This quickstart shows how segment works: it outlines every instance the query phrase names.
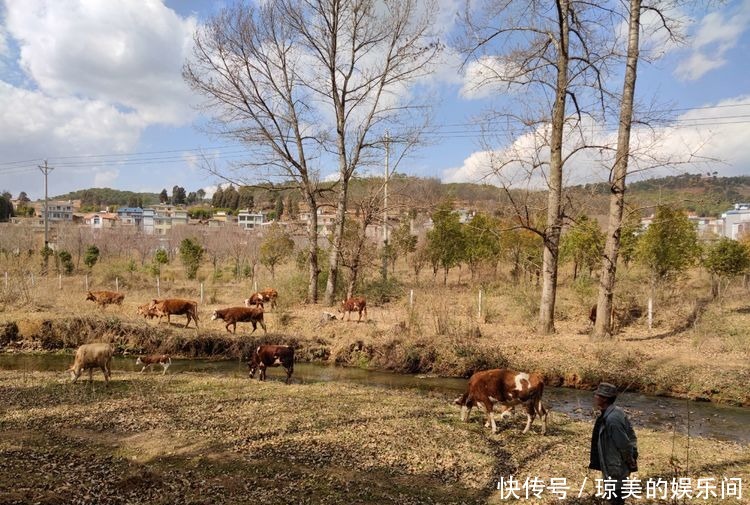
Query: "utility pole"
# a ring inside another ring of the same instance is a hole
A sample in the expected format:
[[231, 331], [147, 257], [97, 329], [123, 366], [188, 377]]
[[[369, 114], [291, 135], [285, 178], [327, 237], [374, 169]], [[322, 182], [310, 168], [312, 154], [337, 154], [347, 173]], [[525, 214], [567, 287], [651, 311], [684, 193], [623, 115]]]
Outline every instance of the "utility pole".
[[44, 175], [45, 200], [44, 203], [44, 243], [45, 265], [45, 275], [47, 272], [47, 255], [49, 246], [48, 235], [48, 175], [54, 168], [48, 166], [46, 159], [43, 166], [38, 166]]
[[384, 190], [384, 204], [383, 227], [383, 242], [384, 246], [383, 251], [383, 255], [382, 276], [384, 281], [387, 280], [388, 252], [388, 212], [387, 208], [388, 204], [388, 191], [389, 169], [389, 145], [390, 139], [388, 130], [385, 131], [385, 157]]

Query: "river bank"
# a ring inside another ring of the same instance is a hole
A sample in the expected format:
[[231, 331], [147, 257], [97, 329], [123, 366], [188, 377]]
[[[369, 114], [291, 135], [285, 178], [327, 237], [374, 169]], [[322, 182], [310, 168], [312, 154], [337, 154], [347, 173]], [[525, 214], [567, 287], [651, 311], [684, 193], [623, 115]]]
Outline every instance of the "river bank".
[[[540, 436], [538, 419], [529, 434], [521, 435], [525, 417], [517, 413], [492, 436], [475, 411], [470, 423], [460, 423], [458, 409], [440, 395], [330, 382], [285, 385], [275, 380], [262, 383], [239, 376], [218, 376], [189, 372], [165, 375], [119, 371], [108, 389], [97, 372], [94, 383], [71, 384], [58, 372], [0, 371], [0, 399], [3, 435], [0, 442], [0, 503], [218, 503], [339, 503], [470, 504], [506, 502], [496, 487], [500, 478], [538, 478], [549, 484], [551, 478], [566, 478], [569, 496], [576, 496], [583, 485], [582, 498], [570, 498], [567, 503], [594, 504], [593, 473], [586, 470], [591, 424], [553, 412], [547, 436]], [[750, 474], [750, 462], [745, 445], [642, 429], [638, 429], [640, 456], [639, 478], [643, 481], [679, 478], [712, 478], [720, 491], [723, 479], [742, 479], [746, 487]], [[536, 503], [560, 503], [549, 488]], [[716, 496], [703, 503], [727, 503]], [[669, 499], [649, 503], [672, 503]]]
[[168, 353], [174, 356], [236, 359], [247, 356], [259, 343], [282, 343], [295, 346], [297, 362], [330, 363], [373, 370], [429, 374], [448, 377], [467, 377], [476, 370], [503, 367], [543, 373], [547, 385], [587, 390], [593, 389], [601, 380], [616, 383], [620, 390], [750, 407], [750, 365], [745, 357], [747, 351], [722, 352], [702, 343], [698, 348], [689, 341], [695, 338], [675, 331], [647, 334], [631, 331], [607, 341], [592, 340], [576, 321], [563, 321], [557, 334], [541, 337], [523, 328], [510, 326], [478, 325], [471, 331], [452, 331], [445, 335], [426, 335], [420, 327], [409, 326], [396, 318], [389, 319], [384, 311], [362, 324], [319, 320], [319, 308], [300, 308], [296, 314], [267, 313], [272, 333], [230, 334], [204, 322], [199, 330], [181, 328], [180, 324], [158, 325], [117, 313], [74, 316], [42, 313], [0, 321], [0, 348], [8, 352], [48, 352], [71, 351], [82, 343], [101, 340], [115, 342], [119, 353]]

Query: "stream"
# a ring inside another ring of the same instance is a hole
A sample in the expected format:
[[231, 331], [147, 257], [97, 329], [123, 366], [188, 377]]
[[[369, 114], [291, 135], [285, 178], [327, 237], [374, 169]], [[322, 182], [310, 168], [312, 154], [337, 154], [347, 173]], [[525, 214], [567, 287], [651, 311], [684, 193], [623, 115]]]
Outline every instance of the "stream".
[[[745, 444], [750, 444], [750, 409], [664, 397], [652, 396], [635, 393], [623, 393], [618, 396], [617, 404], [625, 410], [634, 425], [670, 433], [675, 431], [692, 435]], [[361, 384], [389, 389], [411, 389], [431, 394], [443, 394], [449, 402], [465, 391], [467, 379], [401, 374], [296, 362], [292, 382], [300, 384], [328, 381]], [[594, 416], [591, 391], [546, 387], [543, 399], [545, 406], [554, 413], [564, 413], [576, 420], [585, 420], [593, 422]], [[72, 362], [72, 356], [55, 354], [0, 354], [0, 370], [61, 371], [61, 377], [68, 377], [63, 373]], [[206, 373], [239, 376], [247, 376], [247, 365], [236, 360], [174, 359], [167, 373]], [[117, 357], [113, 358], [113, 380], [117, 379], [117, 370], [139, 371], [140, 366], [135, 365], [135, 357]], [[268, 380], [283, 380], [286, 374], [282, 368], [268, 368]], [[157, 364], [150, 373], [161, 373], [161, 367]], [[549, 421], [554, 424], [554, 414]]]

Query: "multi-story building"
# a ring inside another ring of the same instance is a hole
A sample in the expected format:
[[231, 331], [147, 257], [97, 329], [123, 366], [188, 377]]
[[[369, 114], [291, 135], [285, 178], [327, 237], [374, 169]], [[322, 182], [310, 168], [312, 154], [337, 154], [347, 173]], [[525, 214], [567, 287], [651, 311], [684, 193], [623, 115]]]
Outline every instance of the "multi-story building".
[[171, 229], [176, 226], [187, 225], [189, 221], [187, 210], [169, 205], [158, 205], [151, 208], [143, 209], [142, 220], [144, 232], [149, 234], [164, 235]]
[[[48, 201], [47, 206], [48, 217], [48, 222], [72, 222], [73, 218], [74, 206], [72, 201]], [[44, 212], [45, 206], [43, 200], [34, 203], [36, 215], [44, 218]]]
[[258, 228], [264, 224], [264, 218], [263, 214], [259, 212], [257, 213], [250, 212], [249, 208], [238, 211], [237, 218], [237, 222], [240, 228], [246, 230]]
[[723, 231], [722, 235], [725, 237], [736, 240], [749, 231], [750, 231], [750, 203], [739, 203], [734, 204], [734, 208], [723, 213], [721, 217], [723, 220]]
[[139, 207], [122, 207], [117, 210], [117, 215], [119, 220], [119, 224], [126, 226], [134, 226], [137, 228], [141, 228], [143, 219], [143, 209]]

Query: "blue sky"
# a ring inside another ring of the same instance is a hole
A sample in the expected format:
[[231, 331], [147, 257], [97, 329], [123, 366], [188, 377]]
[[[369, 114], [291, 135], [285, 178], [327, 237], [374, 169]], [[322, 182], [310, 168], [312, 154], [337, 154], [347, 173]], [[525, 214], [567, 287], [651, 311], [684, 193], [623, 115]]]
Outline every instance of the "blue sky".
[[[88, 187], [110, 187], [127, 190], [157, 192], [179, 185], [192, 192], [202, 187], [210, 194], [221, 181], [200, 168], [195, 156], [201, 152], [216, 158], [218, 164], [241, 160], [242, 151], [218, 139], [208, 137], [196, 128], [203, 119], [193, 106], [199, 102], [182, 81], [181, 67], [191, 48], [193, 31], [201, 22], [224, 6], [224, 2], [176, 0], [0, 0], [0, 190], [8, 190], [15, 196], [23, 190], [33, 198], [43, 197], [43, 176], [37, 166], [46, 159], [54, 169], [49, 176], [50, 196]], [[686, 43], [680, 46], [662, 45], [658, 39], [648, 41], [663, 54], [660, 59], [640, 67], [638, 86], [640, 100], [674, 112], [675, 124], [659, 129], [659, 144], [649, 148], [682, 162], [686, 153], [696, 151], [704, 162], [657, 169], [633, 177], [657, 176], [671, 173], [716, 171], [721, 175], [750, 175], [750, 38], [750, 0], [737, 0], [724, 3], [712, 2], [714, 10], [685, 13]], [[440, 178], [445, 181], [480, 182], [490, 171], [488, 160], [525, 141], [521, 138], [488, 147], [479, 141], [475, 119], [491, 102], [492, 90], [471, 88], [476, 66], [458, 66], [462, 59], [449, 47], [428, 85], [436, 97], [435, 122], [443, 136], [406, 159], [397, 169], [403, 173]], [[440, 0], [439, 31], [449, 35], [462, 0]], [[570, 175], [569, 182], [603, 181], [607, 170], [591, 168], [590, 159], [576, 164], [587, 169]], [[604, 128], [599, 136], [612, 138], [613, 132]]]

